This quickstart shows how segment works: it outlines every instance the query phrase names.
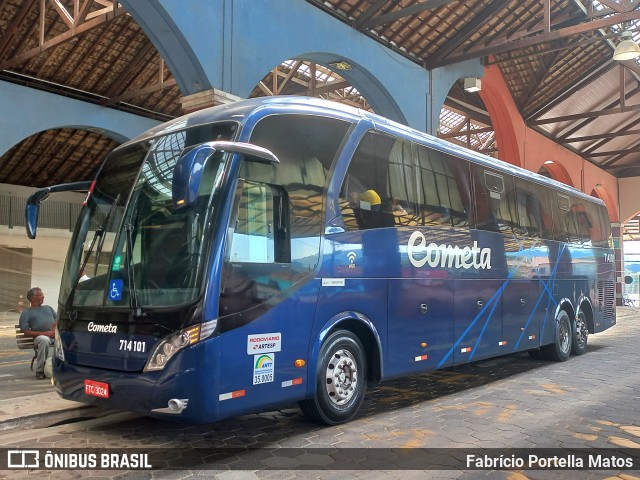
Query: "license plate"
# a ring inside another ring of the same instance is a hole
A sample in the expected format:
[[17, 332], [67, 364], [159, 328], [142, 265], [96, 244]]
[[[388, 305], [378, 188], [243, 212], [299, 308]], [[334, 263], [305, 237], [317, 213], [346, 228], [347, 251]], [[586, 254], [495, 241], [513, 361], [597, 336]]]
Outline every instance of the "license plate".
[[109, 386], [107, 383], [84, 379], [84, 393], [92, 396], [104, 398], [109, 398]]

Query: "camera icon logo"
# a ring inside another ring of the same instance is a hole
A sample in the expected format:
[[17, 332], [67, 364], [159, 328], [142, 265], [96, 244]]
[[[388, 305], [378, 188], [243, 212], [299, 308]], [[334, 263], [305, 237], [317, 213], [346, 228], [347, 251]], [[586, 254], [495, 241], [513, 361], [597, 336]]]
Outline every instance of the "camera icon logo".
[[16, 469], [39, 468], [40, 463], [39, 456], [40, 454], [38, 450], [8, 450], [7, 467], [11, 469]]

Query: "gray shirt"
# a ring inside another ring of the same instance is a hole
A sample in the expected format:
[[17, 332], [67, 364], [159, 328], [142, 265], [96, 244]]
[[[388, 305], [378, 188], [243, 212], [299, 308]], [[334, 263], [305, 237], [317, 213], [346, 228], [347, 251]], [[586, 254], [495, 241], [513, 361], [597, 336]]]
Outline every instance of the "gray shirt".
[[47, 305], [44, 305], [39, 307], [25, 309], [20, 316], [19, 322], [20, 328], [23, 332], [28, 330], [37, 331], [49, 331], [52, 329], [52, 325], [56, 318], [56, 313], [53, 308]]

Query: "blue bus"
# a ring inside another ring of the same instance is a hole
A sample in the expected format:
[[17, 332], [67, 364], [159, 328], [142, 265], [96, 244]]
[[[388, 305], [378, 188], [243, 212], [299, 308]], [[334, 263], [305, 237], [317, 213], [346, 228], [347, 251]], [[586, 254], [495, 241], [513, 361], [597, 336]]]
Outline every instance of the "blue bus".
[[193, 113], [164, 124], [117, 148], [106, 158], [94, 182], [65, 184], [37, 191], [27, 202], [27, 234], [35, 237], [39, 204], [52, 192], [76, 189], [89, 190], [71, 240], [62, 277], [53, 367], [55, 388], [66, 399], [190, 422], [210, 422], [296, 400], [309, 418], [331, 425], [348, 421], [358, 412], [368, 384], [516, 352], [557, 361], [586, 352], [588, 336], [615, 325], [614, 253], [607, 210], [601, 201], [555, 181], [433, 137], [368, 112], [313, 98], [273, 97], [242, 101]]

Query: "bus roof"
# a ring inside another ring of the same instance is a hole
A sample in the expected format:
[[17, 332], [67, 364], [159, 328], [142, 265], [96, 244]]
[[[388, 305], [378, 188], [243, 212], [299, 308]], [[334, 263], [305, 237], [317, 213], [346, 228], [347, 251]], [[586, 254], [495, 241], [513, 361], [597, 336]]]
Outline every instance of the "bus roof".
[[119, 148], [174, 131], [221, 121], [234, 121], [244, 125], [254, 115], [262, 116], [277, 111], [284, 113], [299, 113], [318, 114], [338, 118], [356, 123], [363, 120], [368, 120], [376, 130], [401, 137], [439, 150], [481, 165], [541, 184], [550, 186], [564, 193], [574, 195], [605, 206], [601, 200], [565, 184], [522, 168], [433, 136], [373, 113], [335, 102], [312, 97], [294, 96], [273, 96], [255, 98], [203, 109], [177, 118], [159, 125], [120, 146]]

